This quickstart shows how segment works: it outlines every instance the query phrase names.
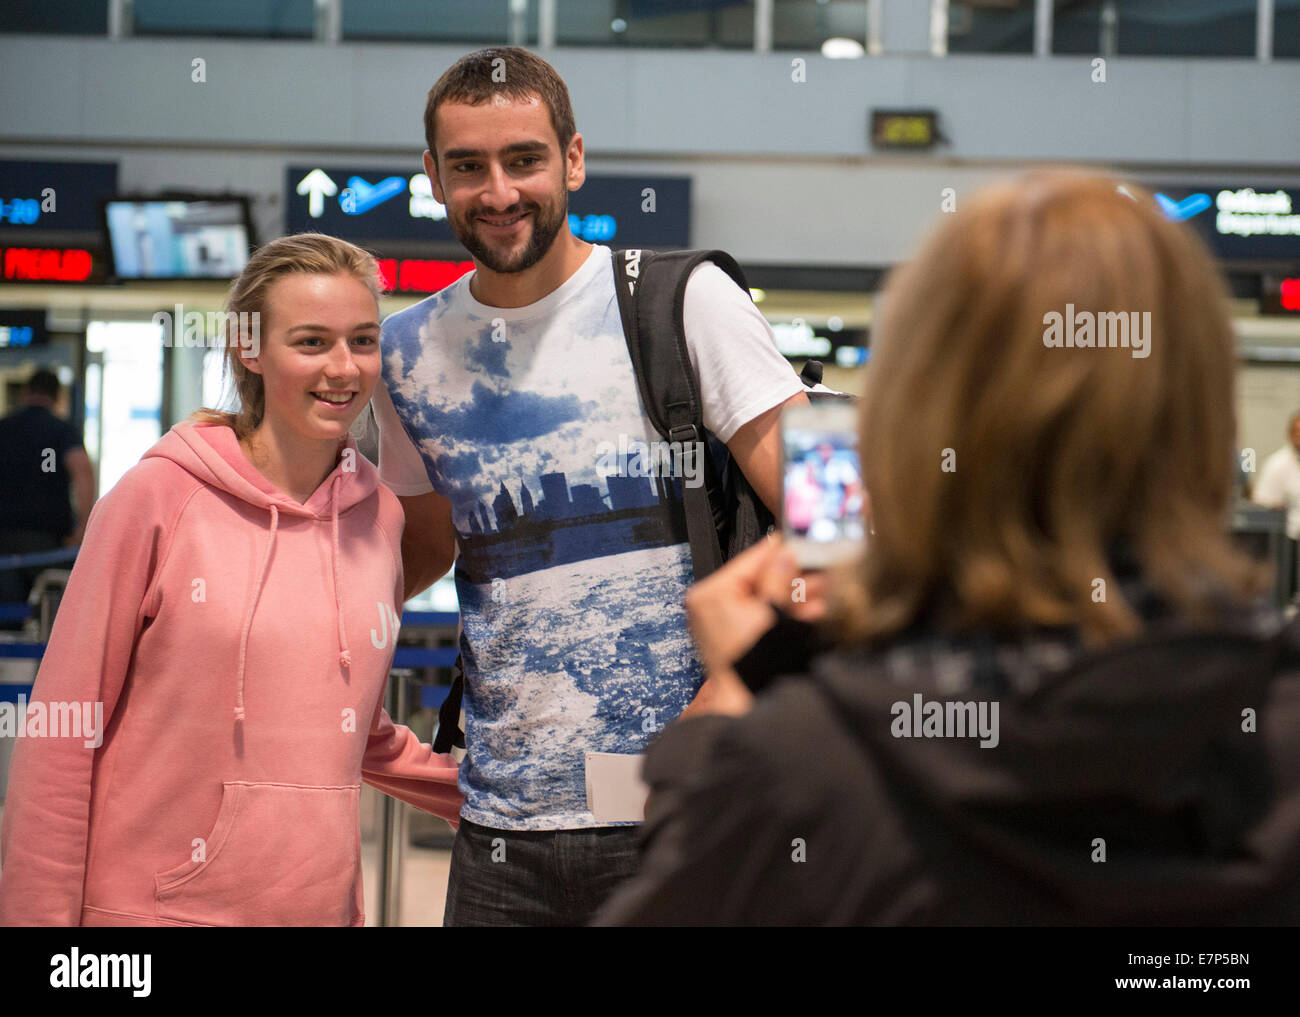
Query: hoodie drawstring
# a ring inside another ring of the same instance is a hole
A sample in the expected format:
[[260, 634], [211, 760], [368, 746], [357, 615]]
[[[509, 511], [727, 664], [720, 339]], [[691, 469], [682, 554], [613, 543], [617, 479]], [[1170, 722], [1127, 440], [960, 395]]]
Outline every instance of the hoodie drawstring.
[[236, 722], [245, 720], [244, 693], [246, 654], [247, 643], [253, 616], [265, 582], [277, 532], [278, 514], [276, 507], [273, 503], [270, 507], [271, 517], [271, 526], [269, 539], [254, 597], [251, 599], [241, 635], [237, 692], [237, 699], [234, 714]]
[[331, 485], [331, 510], [332, 532], [333, 572], [338, 630], [339, 648], [339, 661], [341, 666], [350, 668], [351, 659], [344, 628], [341, 584], [339, 577], [338, 495], [342, 474], [337, 474]]

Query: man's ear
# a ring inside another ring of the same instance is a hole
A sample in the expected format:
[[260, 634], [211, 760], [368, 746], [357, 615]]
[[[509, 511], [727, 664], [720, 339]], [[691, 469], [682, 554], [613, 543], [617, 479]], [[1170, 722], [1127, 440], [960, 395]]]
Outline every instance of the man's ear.
[[437, 174], [437, 168], [432, 153], [426, 149], [423, 154], [423, 166], [431, 184], [433, 196], [438, 203], [445, 205], [444, 195]]
[[566, 190], [573, 191], [579, 190], [585, 181], [585, 160], [582, 134], [575, 133], [569, 144], [566, 154]]

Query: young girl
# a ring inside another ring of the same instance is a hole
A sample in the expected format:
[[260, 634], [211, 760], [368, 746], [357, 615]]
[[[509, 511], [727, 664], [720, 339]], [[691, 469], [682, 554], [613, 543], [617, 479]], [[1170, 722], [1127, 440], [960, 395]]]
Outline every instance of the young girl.
[[348, 427], [368, 401], [380, 370], [377, 265], [367, 253], [328, 236], [308, 234], [279, 239], [258, 250], [230, 291], [226, 355], [243, 405], [235, 415], [206, 410], [173, 429], [97, 504], [35, 684], [32, 708], [103, 716], [95, 731], [68, 738], [67, 726], [16, 743], [1, 846], [0, 923], [31, 925], [364, 925], [358, 806], [361, 780], [456, 824], [461, 802], [454, 758], [436, 754], [380, 708], [402, 610], [401, 507], [348, 437]]

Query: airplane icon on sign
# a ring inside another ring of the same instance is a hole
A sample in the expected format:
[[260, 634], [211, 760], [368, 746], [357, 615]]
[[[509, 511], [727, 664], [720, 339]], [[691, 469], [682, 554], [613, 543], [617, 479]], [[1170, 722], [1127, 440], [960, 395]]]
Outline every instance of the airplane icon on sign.
[[1162, 193], [1156, 192], [1154, 197], [1161, 210], [1169, 220], [1176, 222], [1184, 221], [1193, 217], [1211, 207], [1212, 201], [1209, 195], [1204, 193], [1195, 193], [1177, 202]]
[[373, 185], [358, 176], [353, 176], [348, 179], [347, 186], [339, 195], [340, 206], [345, 213], [351, 215], [359, 215], [406, 191], [408, 182], [401, 176], [391, 176]]
[[359, 176], [349, 177], [345, 188], [340, 191], [336, 182], [322, 170], [318, 168], [313, 170], [297, 184], [296, 193], [308, 198], [309, 214], [312, 218], [320, 218], [324, 215], [326, 197], [332, 197], [337, 194], [340, 207], [345, 214], [359, 215], [406, 191], [407, 179], [401, 176], [390, 176], [375, 184], [371, 184]]

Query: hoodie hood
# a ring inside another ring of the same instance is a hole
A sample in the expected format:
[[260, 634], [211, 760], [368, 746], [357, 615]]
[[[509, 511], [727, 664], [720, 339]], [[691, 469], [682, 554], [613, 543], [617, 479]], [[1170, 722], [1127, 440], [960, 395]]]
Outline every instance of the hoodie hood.
[[[983, 886], [1006, 885], [996, 873], [1014, 871], [1018, 884], [1040, 888], [1043, 901], [1068, 902], [1069, 913], [1108, 923], [1147, 922], [1151, 915], [1175, 916], [1192, 901], [1203, 907], [1225, 909], [1263, 898], [1294, 868], [1300, 825], [1295, 803], [1279, 803], [1263, 731], [1264, 708], [1279, 665], [1281, 643], [1260, 627], [1231, 631], [1167, 632], [1115, 650], [1090, 655], [1066, 640], [1006, 646], [906, 642], [872, 658], [864, 675], [862, 656], [839, 653], [821, 658], [814, 679], [880, 770], [888, 775], [927, 850], [945, 869]], [[947, 704], [976, 704], [959, 711], [974, 731], [955, 736], [959, 710]]]
[[143, 457], [168, 459], [208, 486], [215, 487], [267, 512], [267, 540], [256, 587], [249, 601], [241, 633], [236, 700], [233, 713], [237, 722], [245, 719], [244, 690], [248, 636], [265, 581], [272, 564], [280, 516], [295, 516], [330, 524], [331, 558], [340, 667], [350, 668], [351, 656], [345, 635], [343, 597], [339, 573], [338, 515], [372, 496], [378, 487], [378, 471], [361, 455], [351, 434], [347, 436], [335, 468], [305, 503], [300, 503], [276, 488], [247, 460], [231, 427], [184, 422], [176, 425]]
[[[371, 496], [378, 486], [378, 473], [360, 453], [352, 436], [348, 434], [339, 464], [304, 505], [277, 489], [247, 460], [231, 428], [224, 426], [185, 422], [175, 425], [143, 458], [168, 458], [203, 482], [268, 511], [274, 506], [279, 514], [327, 520], [336, 510], [344, 511]], [[336, 479], [340, 481], [336, 499], [334, 485]], [[342, 469], [349, 461], [354, 468]]]

